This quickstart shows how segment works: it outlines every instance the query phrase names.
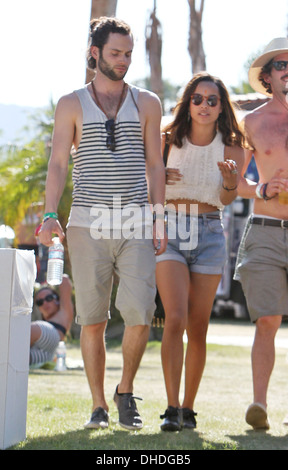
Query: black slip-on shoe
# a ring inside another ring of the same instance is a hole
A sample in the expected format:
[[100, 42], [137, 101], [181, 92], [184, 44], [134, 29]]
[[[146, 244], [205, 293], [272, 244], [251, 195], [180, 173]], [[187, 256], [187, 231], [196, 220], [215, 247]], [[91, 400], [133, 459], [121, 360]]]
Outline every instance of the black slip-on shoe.
[[198, 414], [196, 413], [192, 410], [188, 408], [182, 408], [182, 427], [188, 429], [195, 429], [197, 425], [195, 417]]
[[171, 432], [180, 431], [182, 427], [181, 426], [181, 410], [175, 407], [169, 406], [168, 407], [163, 415], [160, 415], [160, 418], [165, 420], [164, 421], [160, 427], [162, 431], [169, 431]]

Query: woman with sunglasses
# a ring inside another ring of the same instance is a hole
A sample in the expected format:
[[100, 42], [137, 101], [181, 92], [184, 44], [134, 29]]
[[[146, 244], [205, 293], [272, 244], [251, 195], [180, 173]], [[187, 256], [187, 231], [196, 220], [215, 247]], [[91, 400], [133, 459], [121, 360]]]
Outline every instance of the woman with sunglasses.
[[[162, 341], [161, 357], [167, 395], [168, 407], [161, 417], [164, 421], [161, 425], [162, 431], [178, 431], [184, 428], [196, 428], [194, 402], [204, 369], [206, 358], [206, 335], [210, 316], [217, 288], [220, 281], [226, 257], [225, 241], [221, 219], [221, 211], [237, 197], [237, 185], [243, 162], [243, 136], [238, 126], [226, 88], [220, 80], [206, 73], [202, 73], [193, 77], [187, 85], [181, 98], [175, 109], [174, 120], [165, 127], [163, 136], [168, 140], [169, 150], [166, 174], [166, 205], [168, 217], [168, 246], [165, 253], [157, 257], [156, 277], [158, 289], [162, 300], [165, 312], [165, 323]], [[179, 395], [184, 356], [183, 335], [186, 329], [188, 342], [185, 359], [185, 388], [184, 399], [181, 405]]]
[[35, 303], [39, 309], [41, 314], [42, 320], [32, 322], [31, 327], [30, 352], [30, 367], [39, 367], [45, 363], [53, 360], [54, 355], [59, 342], [64, 340], [66, 334], [69, 330], [71, 326], [73, 318], [73, 305], [71, 296], [72, 290], [72, 285], [68, 275], [64, 274], [62, 283], [59, 287], [59, 295], [48, 285], [43, 287], [38, 290], [35, 296]]

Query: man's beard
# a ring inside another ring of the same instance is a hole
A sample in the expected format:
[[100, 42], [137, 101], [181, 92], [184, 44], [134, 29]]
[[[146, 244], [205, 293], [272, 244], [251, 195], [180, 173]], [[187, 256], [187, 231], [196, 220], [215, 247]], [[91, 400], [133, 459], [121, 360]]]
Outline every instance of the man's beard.
[[114, 81], [120, 81], [124, 78], [126, 74], [128, 69], [120, 76], [116, 74], [106, 61], [104, 60], [101, 49], [100, 51], [100, 55], [99, 59], [98, 64], [99, 69], [105, 76]]

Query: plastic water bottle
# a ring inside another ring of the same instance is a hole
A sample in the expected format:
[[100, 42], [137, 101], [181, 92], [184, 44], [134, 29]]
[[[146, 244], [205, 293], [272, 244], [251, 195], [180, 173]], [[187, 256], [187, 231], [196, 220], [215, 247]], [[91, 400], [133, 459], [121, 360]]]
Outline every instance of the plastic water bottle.
[[56, 353], [56, 363], [55, 370], [58, 371], [64, 371], [67, 369], [66, 364], [66, 348], [65, 343], [64, 341], [60, 341], [57, 348]]
[[54, 237], [52, 241], [53, 241], [53, 245], [49, 247], [48, 255], [47, 274], [47, 283], [51, 285], [60, 285], [62, 282], [64, 266], [64, 248], [60, 241], [58, 237]]

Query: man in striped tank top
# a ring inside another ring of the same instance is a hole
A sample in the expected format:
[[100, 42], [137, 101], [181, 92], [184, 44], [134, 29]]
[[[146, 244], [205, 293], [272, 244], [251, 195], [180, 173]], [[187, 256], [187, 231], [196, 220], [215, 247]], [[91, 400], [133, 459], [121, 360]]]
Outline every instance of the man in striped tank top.
[[[155, 308], [155, 256], [164, 252], [167, 242], [163, 223], [164, 212], [165, 171], [161, 153], [160, 125], [161, 119], [161, 106], [158, 97], [152, 93], [125, 83], [124, 78], [130, 65], [133, 46], [133, 38], [129, 25], [115, 18], [100, 17], [90, 23], [90, 42], [87, 55], [88, 66], [95, 71], [95, 78], [83, 88], [61, 98], [56, 108], [54, 133], [46, 183], [46, 201], [44, 221], [39, 237], [41, 242], [50, 247], [52, 233], [56, 233], [62, 241], [64, 232], [57, 218], [57, 209], [66, 180], [69, 157], [73, 145], [73, 200], [67, 230], [67, 238], [76, 298], [77, 321], [81, 326], [81, 348], [93, 403], [91, 419], [85, 426], [89, 428], [107, 428], [109, 423], [108, 407], [104, 390], [105, 364], [105, 333], [109, 312], [110, 296], [114, 271], [120, 276], [116, 302], [124, 321], [125, 327], [122, 345], [123, 355], [123, 371], [114, 395], [119, 414], [119, 422], [125, 429], [142, 429], [142, 421], [138, 412], [133, 394], [134, 380], [148, 340], [149, 329]], [[147, 187], [155, 215], [153, 224]]]

